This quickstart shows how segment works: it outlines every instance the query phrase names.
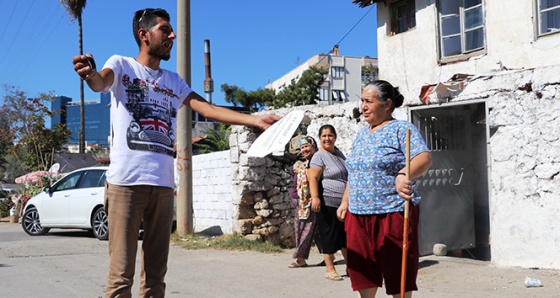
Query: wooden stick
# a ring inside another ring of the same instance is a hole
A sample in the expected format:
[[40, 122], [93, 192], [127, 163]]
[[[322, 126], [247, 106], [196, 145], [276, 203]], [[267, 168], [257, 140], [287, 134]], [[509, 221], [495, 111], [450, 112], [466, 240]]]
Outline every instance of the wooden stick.
[[[407, 267], [408, 245], [408, 234], [409, 218], [410, 200], [406, 199], [405, 202], [405, 206], [403, 228], [403, 241], [402, 256], [401, 279], [401, 286], [400, 297], [403, 298], [405, 297], [406, 289], [406, 271]], [[407, 180], [410, 180], [410, 130], [406, 130], [406, 152], [405, 154], [406, 162], [405, 172]]]

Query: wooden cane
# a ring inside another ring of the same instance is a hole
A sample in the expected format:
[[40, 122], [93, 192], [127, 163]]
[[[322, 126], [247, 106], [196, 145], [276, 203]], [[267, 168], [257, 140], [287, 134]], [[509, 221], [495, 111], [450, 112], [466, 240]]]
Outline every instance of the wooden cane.
[[[403, 227], [403, 238], [402, 259], [401, 276], [401, 280], [400, 297], [403, 298], [405, 297], [406, 287], [406, 272], [407, 266], [408, 244], [408, 234], [409, 218], [410, 200], [406, 199], [405, 202], [404, 218]], [[406, 163], [405, 172], [407, 180], [410, 180], [410, 130], [406, 130], [406, 151], [405, 155]]]

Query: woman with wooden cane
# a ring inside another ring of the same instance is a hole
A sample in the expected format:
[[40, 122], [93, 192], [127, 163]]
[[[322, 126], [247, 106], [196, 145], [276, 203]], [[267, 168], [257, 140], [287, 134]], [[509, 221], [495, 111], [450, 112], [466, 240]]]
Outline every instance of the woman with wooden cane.
[[[351, 153], [347, 156], [348, 183], [340, 206], [337, 211], [338, 218], [345, 221], [348, 254], [347, 266], [353, 290], [358, 292], [359, 297], [375, 297], [378, 288], [385, 284], [386, 294], [399, 297], [401, 286], [401, 270], [405, 271], [405, 297], [412, 297], [412, 291], [417, 291], [416, 279], [418, 268], [418, 222], [420, 197], [415, 188], [415, 179], [423, 175], [431, 165], [431, 155], [417, 128], [409, 122], [393, 119], [392, 114], [395, 108], [402, 105], [404, 98], [396, 88], [386, 81], [375, 81], [363, 89], [361, 106], [364, 118], [368, 125], [359, 131], [354, 140]], [[406, 131], [410, 130], [410, 176], [406, 175]], [[410, 206], [407, 230], [408, 236], [403, 238], [405, 202], [409, 202]], [[407, 266], [402, 269], [402, 261], [404, 238], [407, 244], [405, 254]]]

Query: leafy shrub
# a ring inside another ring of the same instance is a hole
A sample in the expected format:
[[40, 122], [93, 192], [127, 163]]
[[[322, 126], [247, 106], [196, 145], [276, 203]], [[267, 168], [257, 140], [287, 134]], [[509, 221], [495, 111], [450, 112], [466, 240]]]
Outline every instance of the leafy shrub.
[[9, 193], [1, 189], [0, 190], [0, 200], [0, 218], [3, 218], [9, 216], [10, 209], [11, 209], [14, 204], [10, 198], [10, 197]]
[[1, 200], [0, 201], [0, 218], [2, 218], [6, 217], [10, 215], [10, 209], [12, 208], [13, 204], [11, 200], [7, 200], [3, 199]]

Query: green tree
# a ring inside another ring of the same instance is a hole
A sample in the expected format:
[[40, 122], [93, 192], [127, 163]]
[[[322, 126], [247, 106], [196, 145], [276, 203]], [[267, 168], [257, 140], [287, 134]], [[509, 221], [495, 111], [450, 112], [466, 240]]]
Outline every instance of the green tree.
[[319, 99], [319, 88], [324, 83], [325, 75], [329, 72], [324, 67], [311, 67], [303, 72], [298, 80], [292, 80], [291, 84], [287, 86], [278, 93], [271, 89], [262, 89], [260, 88], [255, 91], [248, 92], [243, 89], [236, 86], [225, 84], [221, 84], [221, 89], [225, 94], [225, 102], [232, 103], [235, 107], [239, 104], [245, 107], [249, 108], [253, 111], [257, 111], [264, 106], [276, 108], [290, 107], [304, 105], [316, 104]]
[[221, 86], [221, 90], [225, 95], [225, 101], [232, 104], [236, 106], [240, 105], [253, 111], [257, 111], [264, 106], [264, 104], [267, 100], [271, 100], [274, 98], [275, 94], [274, 90], [260, 88], [255, 91], [247, 91], [234, 85], [222, 84]]
[[[73, 19], [78, 21], [78, 37], [79, 55], [83, 55], [83, 48], [82, 17], [82, 13], [86, 5], [87, 0], [60, 0], [60, 2], [64, 7], [71, 17]], [[79, 153], [85, 153], [85, 113], [84, 90], [84, 82], [80, 78], [80, 121], [79, 144]]]
[[[246, 97], [239, 100], [245, 107], [249, 107], [253, 111], [257, 111], [264, 107], [265, 103], [273, 101], [276, 96], [275, 91], [271, 89], [265, 89], [259, 88], [255, 91], [248, 92]], [[252, 106], [248, 105], [252, 104]]]
[[272, 106], [276, 108], [288, 107], [304, 105], [316, 104], [319, 99], [319, 88], [324, 83], [325, 75], [329, 72], [324, 67], [312, 67], [306, 70], [305, 70], [297, 81], [292, 80], [291, 84], [287, 86], [279, 92], [273, 102], [266, 102], [266, 106]]
[[220, 151], [229, 150], [229, 137], [231, 133], [231, 126], [219, 122], [217, 129], [208, 128], [208, 129], [204, 131], [206, 137], [198, 142], [193, 144], [193, 151], [197, 154], [203, 154]]
[[364, 78], [366, 79], [362, 81], [363, 86], [365, 86], [374, 82], [377, 78], [374, 67], [370, 65], [365, 65], [367, 66], [362, 66], [362, 78]]
[[233, 104], [236, 108], [239, 103], [236, 99], [236, 98], [240, 96], [240, 93], [244, 93], [245, 91], [236, 86], [232, 85], [231, 86], [227, 84], [222, 84], [221, 87], [221, 91], [224, 92], [225, 96], [225, 102]]
[[36, 98], [28, 98], [25, 92], [23, 92], [14, 87], [9, 87], [4, 98], [4, 103], [0, 110], [0, 119], [6, 119], [8, 124], [0, 130], [0, 141], [5, 147], [5, 153], [14, 157], [9, 159], [9, 163], [13, 167], [14, 163], [18, 165], [19, 171], [28, 172], [39, 170], [47, 170], [52, 164], [53, 153], [61, 150], [68, 139], [71, 133], [64, 125], [57, 125], [54, 129], [50, 130], [45, 127], [45, 118], [53, 116], [53, 112], [48, 109], [48, 103], [54, 100], [54, 94], [42, 94]]

